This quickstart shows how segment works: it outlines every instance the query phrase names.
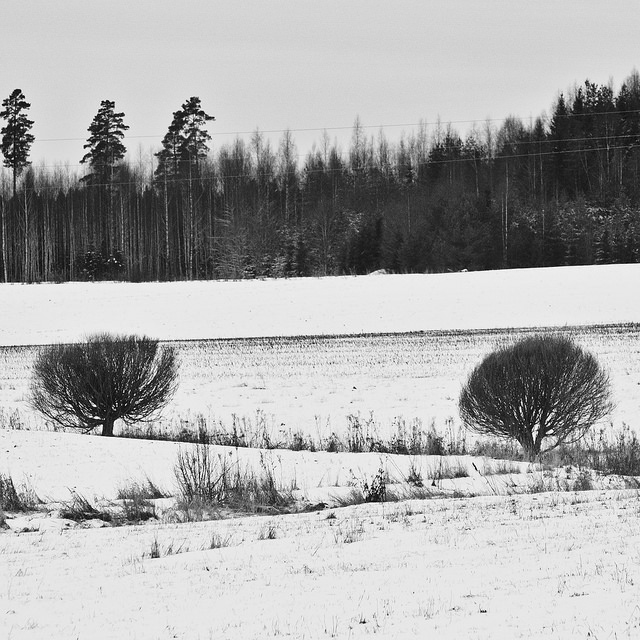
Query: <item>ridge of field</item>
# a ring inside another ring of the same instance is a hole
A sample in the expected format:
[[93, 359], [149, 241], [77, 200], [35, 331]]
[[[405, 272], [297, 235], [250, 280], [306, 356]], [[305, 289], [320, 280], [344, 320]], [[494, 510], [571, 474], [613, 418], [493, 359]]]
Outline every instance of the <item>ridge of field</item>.
[[90, 282], [27, 285], [0, 284], [0, 345], [32, 345], [75, 341], [93, 332], [140, 333], [163, 340], [197, 340], [215, 338], [402, 333], [413, 331], [575, 326], [640, 322], [640, 297], [636, 295], [640, 281], [640, 264], [563, 267], [438, 274], [383, 275], [229, 281], [154, 282], [150, 283]]

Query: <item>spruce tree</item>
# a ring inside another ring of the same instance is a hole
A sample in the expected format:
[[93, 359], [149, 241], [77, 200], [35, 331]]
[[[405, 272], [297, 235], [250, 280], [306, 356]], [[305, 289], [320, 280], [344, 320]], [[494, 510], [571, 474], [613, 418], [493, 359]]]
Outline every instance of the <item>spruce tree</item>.
[[4, 166], [12, 170], [13, 176], [13, 195], [15, 199], [17, 179], [24, 169], [30, 162], [28, 158], [31, 145], [36, 138], [29, 132], [34, 122], [27, 118], [26, 112], [31, 106], [26, 100], [24, 95], [20, 89], [15, 89], [8, 98], [2, 101], [3, 109], [0, 113], [0, 117], [8, 123], [0, 131], [2, 138], [1, 146], [4, 159]]

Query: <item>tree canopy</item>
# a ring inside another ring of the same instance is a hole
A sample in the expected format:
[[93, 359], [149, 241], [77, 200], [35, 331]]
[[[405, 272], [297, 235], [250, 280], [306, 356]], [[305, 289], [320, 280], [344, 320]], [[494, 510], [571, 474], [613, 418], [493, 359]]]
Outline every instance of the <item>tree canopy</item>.
[[215, 120], [213, 116], [208, 115], [202, 108], [200, 98], [193, 96], [183, 103], [181, 109], [173, 113], [173, 119], [162, 141], [162, 150], [155, 154], [158, 159], [158, 166], [156, 170], [156, 177], [163, 179], [177, 178], [181, 176], [197, 175], [200, 162], [207, 157], [209, 150], [207, 143], [211, 138], [205, 127], [208, 122]]
[[92, 172], [84, 178], [89, 182], [108, 182], [112, 179], [113, 169], [117, 163], [123, 159], [127, 150], [122, 141], [125, 131], [129, 129], [128, 125], [124, 124], [124, 112], [115, 112], [115, 101], [103, 100], [97, 113], [88, 129], [90, 135], [84, 148], [89, 150], [79, 162], [88, 163]]

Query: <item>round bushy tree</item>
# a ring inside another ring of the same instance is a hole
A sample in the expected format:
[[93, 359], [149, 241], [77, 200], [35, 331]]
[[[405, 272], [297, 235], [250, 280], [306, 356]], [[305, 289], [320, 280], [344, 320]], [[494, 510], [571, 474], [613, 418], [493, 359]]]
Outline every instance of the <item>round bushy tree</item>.
[[178, 364], [175, 349], [167, 346], [160, 347], [158, 341], [146, 337], [97, 334], [80, 343], [54, 345], [43, 348], [35, 360], [31, 388], [31, 405], [58, 425], [87, 432], [102, 426], [102, 435], [112, 436], [116, 419], [130, 424], [148, 419], [168, 402], [176, 389]]
[[567, 337], [552, 335], [534, 335], [490, 353], [472, 372], [462, 390], [459, 400], [459, 410], [463, 424], [473, 432], [519, 441], [527, 459], [531, 460], [563, 443], [571, 443], [580, 439], [592, 425], [606, 416], [611, 409], [609, 378], [594, 356], [584, 350]]

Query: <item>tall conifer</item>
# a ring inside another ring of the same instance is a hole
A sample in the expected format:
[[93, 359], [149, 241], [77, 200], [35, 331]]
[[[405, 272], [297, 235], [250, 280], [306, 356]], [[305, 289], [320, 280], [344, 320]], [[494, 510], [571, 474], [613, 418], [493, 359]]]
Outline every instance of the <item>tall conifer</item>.
[[29, 132], [34, 122], [27, 118], [26, 112], [31, 106], [26, 100], [24, 95], [20, 89], [15, 89], [8, 98], [2, 101], [3, 109], [0, 113], [0, 117], [8, 123], [0, 131], [2, 138], [1, 146], [4, 159], [4, 166], [12, 170], [13, 176], [13, 195], [15, 198], [17, 180], [23, 169], [30, 163], [28, 159], [30, 148], [36, 138]]

